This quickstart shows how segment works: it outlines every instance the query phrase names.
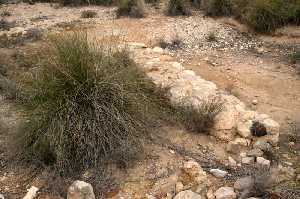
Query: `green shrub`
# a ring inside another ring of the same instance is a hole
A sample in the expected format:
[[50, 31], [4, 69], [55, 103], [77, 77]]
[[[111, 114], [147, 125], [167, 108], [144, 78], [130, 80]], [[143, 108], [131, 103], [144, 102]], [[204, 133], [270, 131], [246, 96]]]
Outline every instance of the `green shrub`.
[[231, 0], [208, 0], [206, 11], [206, 14], [212, 16], [227, 16], [232, 14], [232, 7]]
[[96, 12], [92, 10], [84, 10], [83, 12], [82, 10], [81, 17], [82, 18], [95, 18], [97, 16], [97, 12]]
[[254, 0], [254, 1], [250, 3], [247, 13], [244, 19], [246, 23], [256, 31], [265, 33], [267, 32], [271, 32], [284, 25], [287, 21], [288, 17], [287, 13], [285, 9], [282, 9], [286, 6], [282, 0]]
[[185, 15], [189, 15], [191, 14], [190, 11], [187, 6], [185, 1], [183, 0], [169, 0], [167, 8], [167, 11], [166, 11], [168, 15], [172, 16]]
[[117, 15], [120, 16], [128, 16], [137, 18], [141, 18], [144, 17], [145, 13], [145, 4], [144, 0], [119, 0], [118, 5]]

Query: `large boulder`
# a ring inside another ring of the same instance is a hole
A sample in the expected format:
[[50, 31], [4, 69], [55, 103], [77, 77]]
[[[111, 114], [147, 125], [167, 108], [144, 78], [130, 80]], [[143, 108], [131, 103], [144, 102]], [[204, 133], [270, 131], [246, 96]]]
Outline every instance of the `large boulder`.
[[182, 169], [181, 177], [183, 184], [193, 184], [191, 185], [200, 184], [208, 184], [209, 182], [208, 178], [206, 173], [198, 163], [192, 160], [191, 160], [184, 163]]
[[92, 185], [83, 181], [82, 181], [76, 180], [78, 181], [73, 182], [73, 184], [69, 187], [67, 197], [67, 199], [95, 199], [95, 195], [94, 194]]
[[249, 176], [247, 176], [245, 177], [239, 178], [234, 184], [234, 189], [238, 190], [239, 191], [243, 191], [248, 189], [248, 190], [252, 189], [252, 188], [254, 185], [254, 181], [253, 177]]

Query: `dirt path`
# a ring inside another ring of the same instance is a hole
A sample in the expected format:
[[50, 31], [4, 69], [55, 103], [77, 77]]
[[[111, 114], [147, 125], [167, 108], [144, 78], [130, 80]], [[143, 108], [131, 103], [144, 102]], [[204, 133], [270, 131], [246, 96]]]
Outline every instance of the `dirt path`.
[[[295, 69], [285, 58], [291, 47], [300, 48], [300, 37], [297, 36], [299, 29], [290, 27], [293, 31], [293, 36], [285, 36], [281, 38], [249, 35], [230, 23], [224, 23], [224, 19], [217, 20], [205, 17], [199, 12], [190, 17], [165, 17], [161, 11], [150, 9], [147, 18], [137, 19], [126, 18], [114, 19], [113, 9], [100, 7], [90, 7], [89, 9], [97, 10], [100, 17], [89, 22], [87, 30], [89, 35], [98, 39], [109, 37], [129, 42], [139, 42], [151, 47], [157, 46], [160, 39], [170, 43], [175, 40], [180, 40], [179, 48], [171, 46], [167, 54], [159, 57], [163, 61], [178, 61], [205, 79], [216, 83], [218, 87], [226, 90], [239, 98], [250, 108], [269, 115], [280, 123], [282, 127], [282, 134], [289, 133], [288, 128], [290, 124], [300, 120], [300, 80]], [[125, 173], [117, 172], [118, 180], [125, 180], [118, 191], [113, 190], [107, 194], [113, 198], [117, 198], [119, 191], [126, 190], [134, 198], [143, 198], [148, 190], [163, 186], [166, 178], [172, 176], [178, 169], [184, 160], [197, 157], [206, 154], [219, 166], [225, 165], [224, 161], [228, 156], [225, 143], [219, 142], [212, 136], [204, 135], [197, 135], [171, 127], [163, 127], [158, 134], [169, 144], [163, 144], [159, 138], [153, 138], [155, 142], [146, 144], [147, 157]], [[34, 27], [38, 24], [47, 28], [58, 23], [80, 20], [80, 12], [88, 8], [84, 7], [74, 11], [70, 8], [58, 9], [40, 4], [36, 6], [22, 5], [10, 10], [27, 19], [24, 26]], [[18, 198], [24, 194], [25, 187], [30, 185], [25, 183], [20, 183], [20, 179], [26, 171], [18, 172], [16, 168], [12, 169], [6, 166], [0, 173], [4, 177], [0, 178], [0, 193], [13, 190], [12, 198]], [[17, 116], [13, 114], [6, 116], [8, 112], [7, 103], [1, 100], [0, 105], [1, 121], [8, 124], [10, 131], [14, 129]], [[4, 132], [0, 132], [0, 155], [6, 155], [6, 146], [1, 144], [9, 136]], [[286, 161], [297, 162], [298, 152]], [[216, 40], [212, 42], [207, 39], [210, 34], [215, 34]], [[288, 47], [280, 50], [276, 44]], [[46, 174], [40, 174], [35, 181], [40, 178], [44, 178]], [[67, 16], [68, 20], [63, 20], [61, 16]], [[39, 14], [33, 12], [35, 7]], [[78, 28], [75, 22], [74, 30]], [[252, 104], [257, 99], [257, 105]], [[282, 153], [289, 153], [283, 149]], [[12, 16], [10, 20], [16, 20]], [[147, 57], [151, 59], [158, 57]], [[1, 48], [1, 52], [6, 50]], [[33, 22], [35, 19], [38, 23]]]

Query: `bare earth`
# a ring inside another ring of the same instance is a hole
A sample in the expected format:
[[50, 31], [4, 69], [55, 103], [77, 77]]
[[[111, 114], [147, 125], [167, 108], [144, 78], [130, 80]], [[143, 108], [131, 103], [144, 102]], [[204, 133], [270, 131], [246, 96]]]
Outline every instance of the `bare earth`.
[[[129, 42], [139, 42], [151, 47], [157, 46], [159, 38], [171, 41], [176, 38], [183, 42], [180, 48], [168, 50], [169, 55], [160, 57], [161, 60], [173, 60], [181, 63], [205, 79], [216, 83], [219, 88], [226, 90], [237, 97], [253, 110], [268, 114], [281, 124], [281, 139], [278, 150], [281, 160], [292, 164], [295, 168], [299, 167], [299, 142], [291, 151], [288, 146], [287, 135], [291, 133], [290, 128], [293, 124], [300, 123], [300, 77], [297, 73], [297, 66], [289, 61], [289, 53], [294, 49], [300, 49], [300, 27], [289, 27], [277, 31], [275, 35], [269, 36], [254, 35], [246, 32], [248, 29], [233, 19], [224, 18], [216, 19], [205, 17], [197, 11], [190, 17], [168, 17], [163, 15], [162, 10], [149, 9], [148, 17], [140, 19], [125, 18], [115, 19], [114, 8], [104, 7], [57, 8], [48, 4], [20, 5], [10, 5], [6, 8], [13, 14], [8, 19], [16, 22], [17, 26], [25, 30], [29, 28], [40, 28], [47, 34], [51, 32], [84, 28], [90, 36], [99, 39], [108, 38], [114, 38]], [[219, 167], [224, 166], [228, 156], [225, 149], [226, 143], [218, 141], [212, 136], [195, 134], [169, 126], [160, 128], [158, 133], [153, 132], [153, 140], [145, 143], [146, 153], [145, 158], [126, 171], [113, 172], [120, 186], [104, 187], [106, 194], [103, 198], [118, 198], [122, 197], [135, 199], [144, 198], [146, 194], [154, 192], [159, 199], [167, 194], [157, 189], [162, 187], [177, 172], [182, 162], [191, 158], [198, 159], [202, 167], [211, 169], [212, 165]], [[35, 185], [41, 187], [42, 193], [39, 198], [49, 198], [43, 189], [47, 172], [32, 174], [35, 168], [31, 169], [24, 165], [10, 165], [8, 136], [16, 130], [18, 121], [21, 116], [13, 109], [14, 105], [1, 98], [0, 103], [0, 125], [6, 126], [4, 132], [0, 132], [0, 193], [6, 194], [8, 198], [22, 198], [30, 186]], [[39, 46], [39, 41], [36, 42], [10, 48], [0, 48], [0, 64], [11, 65], [14, 61], [15, 52], [24, 51]], [[96, 10], [99, 18], [91, 19], [80, 19], [80, 12], [87, 9]], [[217, 180], [210, 176], [216, 188], [220, 184], [230, 184], [232, 181], [225, 182]], [[216, 35], [216, 41], [207, 42], [207, 37], [213, 31]], [[56, 196], [62, 193], [58, 192], [50, 194]], [[90, 179], [82, 174], [81, 179]], [[14, 70], [27, 70], [16, 68], [9, 66]], [[66, 22], [68, 23], [67, 27], [60, 25]], [[257, 100], [257, 105], [253, 105], [253, 100]], [[238, 158], [238, 154], [231, 157]]]

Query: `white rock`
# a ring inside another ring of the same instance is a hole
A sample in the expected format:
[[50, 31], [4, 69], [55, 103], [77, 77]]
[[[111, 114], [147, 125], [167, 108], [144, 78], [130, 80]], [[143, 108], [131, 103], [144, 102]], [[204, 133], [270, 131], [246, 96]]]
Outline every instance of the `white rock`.
[[231, 187], [222, 187], [220, 188], [216, 191], [214, 195], [215, 195], [216, 199], [236, 199], [236, 193], [235, 193], [233, 188]]
[[146, 194], [146, 198], [149, 199], [155, 199], [157, 198], [149, 194]]
[[237, 166], [237, 162], [230, 156], [228, 157], [229, 165], [232, 167], [236, 167]]
[[263, 155], [263, 151], [261, 149], [255, 148], [247, 152], [247, 156], [252, 157], [259, 157]]
[[213, 175], [218, 178], [224, 178], [228, 173], [229, 172], [218, 169], [210, 169], [210, 171], [209, 172]]
[[158, 47], [154, 47], [153, 50], [153, 52], [158, 53], [163, 53], [164, 51], [162, 48]]
[[129, 42], [129, 46], [130, 46], [137, 49], [142, 48], [147, 48], [146, 44], [142, 43], [135, 42], [131, 42], [130, 44]]
[[236, 139], [232, 142], [235, 144], [237, 144], [243, 146], [249, 146], [251, 142], [250, 140], [243, 138], [234, 138]]
[[31, 186], [30, 189], [27, 190], [27, 195], [26, 193], [25, 197], [22, 198], [24, 199], [34, 199], [36, 196], [39, 189], [37, 187], [33, 186]]
[[67, 199], [95, 199], [95, 195], [94, 194], [92, 185], [83, 181], [80, 181], [78, 180], [74, 182], [73, 183], [68, 189]]
[[243, 157], [242, 159], [242, 163], [245, 164], [253, 164], [255, 159], [253, 158], [255, 157]]
[[257, 105], [258, 103], [258, 99], [257, 101], [256, 99], [252, 101], [253, 106], [254, 105]]
[[175, 199], [201, 199], [201, 196], [198, 194], [190, 190], [185, 190], [187, 191], [183, 191], [177, 194], [174, 198]]
[[247, 138], [251, 137], [251, 129], [250, 131], [252, 124], [252, 120], [249, 120], [245, 121], [239, 121], [237, 125], [237, 130], [238, 134], [245, 138]]
[[263, 167], [265, 167], [269, 168], [270, 166], [270, 162], [271, 164], [270, 160], [268, 160], [262, 157], [257, 157], [257, 164]]

